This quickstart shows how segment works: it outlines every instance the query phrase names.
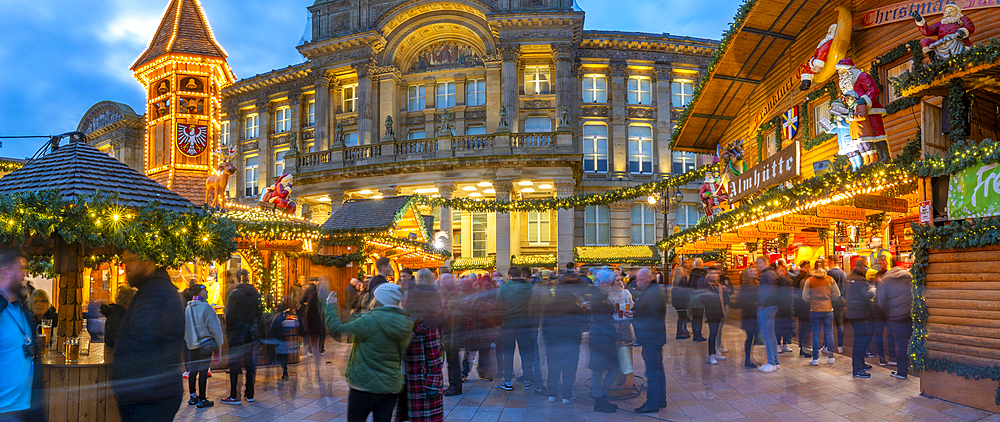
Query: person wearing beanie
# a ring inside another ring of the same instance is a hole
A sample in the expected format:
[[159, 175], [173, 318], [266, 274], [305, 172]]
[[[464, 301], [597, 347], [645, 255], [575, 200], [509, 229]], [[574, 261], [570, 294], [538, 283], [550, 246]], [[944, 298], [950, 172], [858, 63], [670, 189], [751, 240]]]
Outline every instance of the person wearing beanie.
[[325, 311], [326, 328], [331, 336], [349, 334], [349, 341], [354, 344], [351, 350], [345, 375], [350, 387], [348, 399], [348, 420], [365, 420], [371, 414], [374, 422], [389, 422], [403, 386], [402, 362], [410, 342], [414, 323], [400, 306], [403, 296], [400, 286], [390, 283], [382, 283], [374, 291], [370, 310], [351, 322], [343, 323], [338, 312], [336, 292], [329, 292], [325, 283], [318, 286], [322, 304]]
[[852, 354], [853, 376], [859, 378], [871, 378], [866, 371], [872, 367], [865, 363], [866, 345], [871, 344], [873, 312], [871, 304], [874, 297], [874, 287], [866, 277], [868, 266], [867, 258], [859, 257], [856, 261], [854, 268], [847, 278], [845, 284], [846, 311], [845, 316], [852, 326], [854, 338]]

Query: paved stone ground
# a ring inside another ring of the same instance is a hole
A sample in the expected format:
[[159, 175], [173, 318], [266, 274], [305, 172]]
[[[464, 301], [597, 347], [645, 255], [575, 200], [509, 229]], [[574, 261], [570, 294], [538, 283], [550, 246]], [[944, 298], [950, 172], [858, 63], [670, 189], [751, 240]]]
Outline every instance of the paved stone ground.
[[[575, 392], [579, 399], [575, 404], [549, 403], [545, 397], [535, 395], [516, 384], [513, 392], [502, 391], [498, 386], [501, 380], [490, 382], [473, 381], [477, 376], [474, 370], [462, 396], [444, 398], [446, 421], [656, 421], [854, 421], [858, 422], [931, 420], [935, 422], [954, 421], [1000, 421], [999, 415], [919, 395], [919, 380], [912, 376], [908, 381], [888, 377], [891, 369], [874, 365], [871, 379], [855, 379], [850, 376], [850, 357], [839, 354], [834, 365], [823, 363], [818, 367], [809, 366], [809, 360], [790, 353], [780, 355], [781, 369], [768, 375], [742, 366], [744, 333], [734, 323], [724, 329], [724, 344], [729, 350], [729, 360], [714, 366], [706, 364], [707, 344], [670, 339], [664, 351], [668, 406], [657, 414], [635, 414], [630, 411], [643, 403], [645, 395], [616, 403], [622, 408], [615, 414], [594, 413], [587, 381], [590, 377], [584, 345]], [[350, 347], [327, 338], [326, 353], [318, 363], [310, 357], [290, 366], [291, 380], [279, 382], [280, 368], [259, 368], [255, 403], [224, 405], [218, 401], [229, 393], [228, 375], [220, 370], [209, 381], [209, 398], [217, 403], [211, 409], [197, 409], [184, 403], [175, 421], [346, 421], [348, 385], [342, 376]], [[644, 368], [637, 349], [634, 354], [636, 375], [643, 375]], [[763, 346], [754, 346], [755, 361], [763, 361]], [[668, 324], [675, 322], [675, 314], [668, 316]]]

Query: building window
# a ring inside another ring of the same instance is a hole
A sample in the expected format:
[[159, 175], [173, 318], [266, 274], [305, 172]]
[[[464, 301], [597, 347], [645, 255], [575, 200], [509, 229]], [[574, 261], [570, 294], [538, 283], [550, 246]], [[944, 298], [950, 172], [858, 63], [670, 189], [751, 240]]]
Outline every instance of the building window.
[[418, 86], [412, 86], [408, 87], [408, 111], [419, 111], [425, 109], [425, 86], [420, 85]]
[[228, 145], [230, 142], [230, 121], [224, 121], [220, 123], [220, 132], [219, 139], [221, 145]]
[[466, 81], [466, 106], [480, 106], [486, 104], [486, 83], [485, 79], [475, 79]]
[[350, 113], [356, 111], [358, 85], [356, 84], [344, 86], [342, 92], [342, 107], [343, 113]]
[[468, 135], [486, 135], [486, 127], [482, 125], [471, 125], [466, 127], [465, 134]]
[[254, 139], [258, 137], [259, 122], [259, 118], [258, 114], [250, 114], [245, 117], [244, 122], [244, 139]]
[[675, 224], [683, 230], [696, 225], [701, 217], [702, 216], [698, 206], [694, 204], [680, 204], [676, 210]]
[[253, 155], [245, 158], [244, 165], [244, 179], [245, 197], [253, 197], [259, 194], [259, 183], [258, 176], [259, 178], [258, 166], [259, 164], [257, 155]]
[[610, 245], [610, 212], [608, 206], [587, 206], [585, 209], [585, 237], [584, 242], [585, 246], [605, 246]]
[[651, 245], [655, 243], [655, 229], [656, 217], [654, 208], [648, 204], [635, 203], [632, 208], [631, 217], [631, 239], [633, 245]]
[[550, 216], [548, 211], [529, 211], [527, 216], [528, 218], [528, 235], [529, 245], [534, 246], [548, 246], [550, 239]]
[[274, 125], [275, 123], [274, 129], [275, 133], [280, 133], [289, 131], [291, 128], [291, 108], [287, 106], [275, 108], [274, 118], [275, 120]]
[[777, 131], [773, 129], [765, 138], [765, 157], [762, 157], [758, 162], [775, 154], [778, 150], [776, 145], [777, 135]]
[[606, 173], [608, 170], [608, 147], [607, 126], [603, 124], [586, 124], [583, 129], [583, 139], [584, 159], [583, 163], [585, 172], [598, 173]]
[[693, 96], [694, 84], [693, 80], [674, 79], [672, 83], [672, 107], [678, 108], [687, 106]]
[[599, 74], [591, 74], [589, 75], [585, 75], [582, 80], [583, 90], [583, 103], [606, 103], [607, 99], [606, 76]]
[[437, 90], [435, 108], [439, 109], [450, 108], [456, 106], [456, 86], [455, 82], [442, 82], [437, 84]]
[[830, 100], [826, 100], [814, 107], [813, 112], [813, 122], [814, 126], [813, 131], [813, 136], [817, 136], [825, 132], [825, 131], [820, 122], [824, 118], [829, 121], [831, 117], [829, 108], [830, 104]]
[[315, 142], [311, 142], [306, 145], [306, 149], [308, 153], [312, 153], [315, 152]]
[[651, 78], [646, 76], [632, 76], [628, 79], [627, 88], [628, 104], [643, 104], [647, 105], [651, 104]]
[[526, 117], [524, 123], [524, 130], [526, 133], [537, 132], [551, 132], [551, 120], [549, 117], [539, 116], [535, 116], [533, 117]]
[[344, 133], [344, 138], [345, 146], [349, 147], [358, 145], [358, 131], [353, 131]]
[[525, 66], [525, 95], [545, 95], [550, 93], [550, 75], [549, 66]]
[[[912, 67], [912, 61], [907, 61], [887, 69], [885, 81], [890, 81], [894, 78], [897, 78], [904, 73], [910, 71]], [[890, 103], [902, 97], [896, 94], [896, 90], [891, 83], [886, 83], [887, 89], [887, 100], [886, 104]]]
[[672, 151], [672, 174], [677, 175], [692, 171], [696, 168], [696, 157], [694, 153], [681, 151]]
[[410, 140], [420, 139], [424, 139], [426, 138], [425, 131], [423, 130], [410, 130], [407, 134], [407, 139]]
[[289, 152], [289, 148], [278, 149], [274, 154], [274, 172], [272, 176], [278, 177], [284, 174], [285, 166], [285, 154]]
[[311, 127], [315, 125], [315, 100], [310, 100], [307, 104], [307, 125]]
[[629, 171], [634, 174], [652, 174], [652, 127], [645, 125], [633, 125], [628, 126], [628, 137]]
[[472, 228], [472, 257], [483, 257], [487, 256], [487, 241], [488, 217], [486, 213], [472, 212], [471, 214]]

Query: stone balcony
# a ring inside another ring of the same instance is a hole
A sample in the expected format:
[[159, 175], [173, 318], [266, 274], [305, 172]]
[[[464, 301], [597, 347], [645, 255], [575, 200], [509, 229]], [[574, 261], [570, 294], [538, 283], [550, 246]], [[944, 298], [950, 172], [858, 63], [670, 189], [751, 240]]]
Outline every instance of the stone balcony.
[[519, 133], [499, 132], [492, 134], [460, 136], [441, 135], [436, 138], [409, 140], [386, 139], [374, 144], [354, 146], [335, 146], [329, 150], [310, 153], [303, 153], [294, 158], [295, 172], [307, 178], [325, 174], [352, 173], [367, 167], [389, 164], [398, 169], [410, 166], [423, 167], [467, 161], [490, 162], [516, 160], [529, 161], [535, 158], [557, 159], [579, 162], [582, 158], [581, 146], [573, 140], [573, 132], [569, 130], [541, 133]]

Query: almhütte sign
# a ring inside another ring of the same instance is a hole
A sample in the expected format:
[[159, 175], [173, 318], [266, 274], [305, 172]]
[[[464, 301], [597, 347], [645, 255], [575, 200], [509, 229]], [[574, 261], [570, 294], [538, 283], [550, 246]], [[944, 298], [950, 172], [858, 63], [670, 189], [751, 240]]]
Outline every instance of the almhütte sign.
[[730, 202], [741, 200], [751, 194], [777, 184], [784, 182], [800, 175], [800, 141], [795, 141], [742, 174], [733, 178], [727, 185]]

